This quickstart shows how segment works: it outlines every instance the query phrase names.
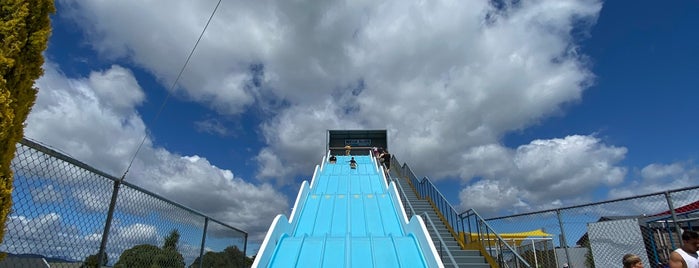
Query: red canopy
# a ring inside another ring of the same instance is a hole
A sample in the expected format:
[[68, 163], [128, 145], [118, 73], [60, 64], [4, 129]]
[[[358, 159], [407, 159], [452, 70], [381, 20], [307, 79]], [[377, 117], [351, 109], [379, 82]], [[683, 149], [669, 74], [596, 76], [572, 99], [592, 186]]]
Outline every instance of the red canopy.
[[[699, 210], [699, 200], [684, 206], [677, 208], [674, 209], [675, 213], [677, 214], [681, 214], [694, 211]], [[666, 211], [658, 214], [652, 215], [654, 216], [658, 216], [667, 215], [671, 214], [670, 209]]]

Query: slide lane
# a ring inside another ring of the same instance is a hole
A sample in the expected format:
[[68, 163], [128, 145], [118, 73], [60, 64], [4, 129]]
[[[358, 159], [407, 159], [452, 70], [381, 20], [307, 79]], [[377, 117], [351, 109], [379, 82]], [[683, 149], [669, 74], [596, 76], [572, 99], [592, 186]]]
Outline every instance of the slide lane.
[[338, 156], [338, 164], [325, 163], [324, 170], [320, 171], [305, 201], [292, 234], [282, 234], [267, 267], [427, 267], [423, 253], [413, 233], [405, 234], [400, 216], [396, 214], [396, 205], [384, 185], [382, 176], [373, 165], [368, 155], [355, 157], [358, 163], [358, 169], [349, 169], [349, 157]]

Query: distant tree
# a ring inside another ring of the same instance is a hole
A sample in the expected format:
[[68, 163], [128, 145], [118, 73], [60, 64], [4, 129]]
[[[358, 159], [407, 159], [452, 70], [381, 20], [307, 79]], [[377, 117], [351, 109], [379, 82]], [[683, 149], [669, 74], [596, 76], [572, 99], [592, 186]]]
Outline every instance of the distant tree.
[[[100, 263], [98, 258], [98, 254], [87, 256], [80, 267], [83, 268], [93, 268], [100, 267]], [[108, 256], [105, 251], [102, 256], [102, 263], [108, 263]]]
[[142, 267], [152, 267], [154, 263], [155, 258], [154, 257], [159, 255], [163, 251], [156, 246], [147, 244], [141, 244], [133, 247], [124, 251], [117, 262], [114, 267], [119, 268]]
[[160, 267], [165, 268], [163, 267], [174, 268], [184, 268], [185, 264], [183, 256], [179, 252], [171, 250], [162, 250], [156, 257], [155, 255], [154, 261], [155, 267]]
[[177, 251], [177, 248], [180, 236], [180, 235], [178, 231], [179, 230], [173, 229], [165, 239], [164, 244], [162, 248], [165, 250], [172, 250]]
[[[224, 248], [223, 252], [208, 252], [204, 254], [203, 259], [203, 263], [202, 267], [221, 267], [244, 268], [251, 267], [253, 262], [254, 258], [250, 258], [246, 257], [244, 253], [235, 246]], [[199, 258], [196, 258], [194, 262], [188, 267], [193, 268], [198, 268], [201, 261]]]
[[156, 258], [156, 264], [160, 267], [170, 267], [185, 268], [185, 263], [182, 254], [178, 252], [178, 245], [180, 236], [179, 232], [174, 228], [165, 239], [163, 244], [162, 251]]
[[182, 254], [178, 252], [177, 248], [178, 246], [180, 235], [178, 231], [174, 228], [164, 240], [163, 247], [159, 249], [157, 246], [145, 244], [135, 246], [123, 252], [114, 267], [120, 268], [133, 267], [160, 268], [185, 268], [185, 263]]
[[[53, 0], [1, 0], [0, 5], [0, 244], [3, 239], [6, 220], [11, 208], [12, 201], [11, 199], [13, 175], [9, 165], [16, 151], [15, 145], [23, 136], [24, 122], [35, 100], [37, 91], [33, 82], [43, 74], [42, 66], [44, 61], [42, 53], [46, 48], [49, 35], [51, 31], [49, 14], [56, 12]], [[0, 259], [4, 258], [4, 254], [0, 254]]]

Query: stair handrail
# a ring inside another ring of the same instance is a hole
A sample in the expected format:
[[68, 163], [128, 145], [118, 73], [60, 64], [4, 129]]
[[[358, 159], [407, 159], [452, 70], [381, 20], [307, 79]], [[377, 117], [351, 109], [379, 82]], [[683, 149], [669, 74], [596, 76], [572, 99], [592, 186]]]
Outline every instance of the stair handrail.
[[[445, 248], [448, 256], [454, 267], [459, 267], [454, 258], [450, 250], [443, 239], [432, 220], [426, 212], [423, 212], [424, 216], [429, 222], [437, 237], [440, 242], [440, 258], [442, 252], [441, 248]], [[401, 183], [399, 183], [397, 178], [393, 178], [389, 172], [389, 178], [391, 178], [397, 186], [404, 198], [410, 209], [412, 215], [417, 215], [403, 187]], [[391, 160], [392, 162], [396, 159], [392, 156]]]
[[458, 213], [431, 181], [428, 177], [425, 177], [420, 181], [410, 167], [405, 163], [401, 166], [395, 155], [392, 155], [391, 160], [392, 165], [400, 166], [399, 172], [401, 176], [409, 177], [411, 183], [417, 192], [418, 198], [425, 199], [429, 196], [432, 204], [438, 211], [444, 219], [445, 223], [452, 233], [455, 239], [464, 246], [465, 242], [460, 240], [459, 231], [464, 232], [463, 223], [459, 220]]
[[[501, 256], [503, 251], [502, 246], [504, 244], [506, 248], [514, 255], [516, 261], [524, 265], [524, 267], [531, 268], [531, 265], [519, 255], [517, 251], [498, 234], [474, 209], [470, 209], [458, 215], [463, 223], [464, 219], [468, 219], [469, 233], [469, 239], [470, 241], [471, 225], [471, 218], [473, 217], [475, 222], [478, 235], [478, 242], [480, 243], [484, 250], [488, 251], [488, 248], [493, 248], [490, 246], [491, 234], [495, 236], [497, 240], [497, 247], [496, 252], [500, 252]], [[487, 252], [499, 262], [500, 266], [509, 266], [504, 262], [504, 258], [500, 258], [489, 252]], [[481, 229], [485, 228], [485, 230]]]
[[393, 200], [397, 214], [403, 219], [401, 222], [402, 227], [405, 233], [412, 233], [417, 243], [423, 251], [428, 267], [435, 267], [444, 268], [443, 263], [430, 236], [426, 225], [421, 216], [414, 215], [409, 219], [407, 218], [407, 214], [399, 193], [397, 185], [395, 187], [396, 182], [393, 182], [389, 188], [389, 197]]
[[[399, 170], [402, 176], [408, 177], [417, 193], [419, 198], [430, 200], [433, 206], [435, 206], [438, 211], [445, 222], [445, 224], [450, 230], [457, 241], [461, 244], [462, 248], [466, 246], [467, 240], [459, 233], [466, 233], [466, 225], [461, 214], [467, 213], [458, 213], [431, 181], [428, 177], [424, 177], [420, 181], [407, 163], [404, 163]], [[523, 258], [506, 243], [507, 248], [516, 255], [516, 259], [525, 265], [525, 267], [531, 267]], [[504, 242], [500, 236], [494, 229], [487, 224], [480, 215], [476, 214], [486, 226], [486, 230], [492, 231], [500, 240]], [[399, 164], [398, 160], [392, 155], [392, 164]], [[486, 254], [492, 255], [487, 252], [483, 252]], [[468, 210], [475, 212], [475, 210]], [[469, 229], [471, 227], [469, 222]]]
[[430, 217], [427, 213], [428, 212], [423, 212], [421, 215], [427, 219], [431, 226], [437, 236], [437, 237], [440, 242], [440, 254], [442, 251], [441, 249], [442, 247], [446, 249], [446, 252], [451, 262], [454, 266], [455, 267], [459, 267], [459, 266], [455, 260], [450, 250], [443, 239], [441, 235], [438, 231], [435, 225]]
[[458, 213], [457, 211], [437, 188], [426, 175], [419, 183], [425, 193], [425, 196], [429, 196], [434, 204], [440, 211], [442, 215], [449, 224], [451, 228], [455, 231], [457, 236], [460, 229], [460, 222], [462, 222], [458, 220]]
[[415, 215], [416, 215], [416, 213], [411, 203], [408, 199], [403, 187], [402, 186], [398, 181], [398, 179], [394, 178], [389, 176], [394, 182], [398, 187], [405, 200], [409, 207], [411, 214], [410, 216]]

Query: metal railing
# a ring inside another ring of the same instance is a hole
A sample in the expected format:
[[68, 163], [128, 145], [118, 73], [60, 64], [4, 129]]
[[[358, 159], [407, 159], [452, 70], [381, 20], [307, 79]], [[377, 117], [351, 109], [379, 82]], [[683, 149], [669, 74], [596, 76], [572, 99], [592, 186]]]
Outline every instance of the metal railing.
[[[438, 211], [442, 220], [457, 241], [464, 249], [470, 241], [467, 241], [462, 238], [461, 233], [467, 236], [474, 234], [471, 229], [470, 225], [473, 217], [471, 214], [458, 213], [431, 181], [427, 176], [418, 181], [417, 177], [407, 164], [403, 163], [400, 170], [400, 175], [408, 178], [413, 186], [419, 198], [428, 200]], [[498, 251], [488, 250], [488, 247], [481, 248], [495, 261], [505, 266], [511, 262], [519, 267], [530, 267], [530, 265], [513, 249], [500, 238], [496, 231], [478, 216], [472, 221], [481, 223], [486, 226], [482, 228], [487, 230], [486, 234], [496, 237]], [[503, 252], [507, 253], [509, 262], [505, 262]], [[392, 156], [392, 163], [397, 164], [398, 160]], [[483, 232], [476, 232], [480, 240]], [[477, 215], [474, 210], [472, 214]]]
[[[527, 232], [538, 229], [544, 237], [528, 238], [547, 242], [546, 246], [529, 246], [533, 249], [527, 253], [526, 246], [519, 246], [521, 256], [529, 263], [539, 262], [544, 267], [562, 267], [566, 265], [571, 268], [594, 267], [609, 267], [618, 266], [619, 259], [626, 253], [633, 253], [640, 256], [643, 262], [654, 268], [666, 267], [670, 253], [681, 245], [680, 230], [690, 230], [699, 231], [699, 185], [679, 189], [560, 208], [489, 218], [483, 220], [499, 232], [516, 233]], [[410, 168], [405, 163], [398, 171], [401, 176], [409, 179], [420, 198], [435, 197], [434, 191], [424, 189], [428, 185], [434, 188], [426, 177], [420, 182]], [[448, 207], [442, 202], [433, 200], [434, 204], [454, 228], [455, 232], [466, 232], [464, 224], [454, 223]], [[396, 167], [401, 166], [395, 156], [392, 160], [392, 165]]]
[[528, 262], [523, 259], [518, 252], [518, 251], [513, 248], [514, 244], [512, 245], [505, 240], [473, 209], [469, 209], [458, 216], [466, 222], [468, 232], [465, 232], [467, 243], [478, 243], [490, 256], [494, 258], [497, 263], [500, 267], [525, 267], [529, 268], [531, 267]]
[[414, 215], [417, 215], [411, 203], [408, 199], [404, 189], [400, 183], [396, 181], [399, 180], [395, 178], [391, 178], [397, 186], [400, 191], [404, 201], [408, 206], [410, 211], [409, 212], [408, 218], [409, 218]]
[[[238, 252], [245, 256], [247, 249], [248, 233], [206, 215], [91, 167], [70, 157], [24, 138], [17, 146], [16, 155], [11, 164], [14, 175], [12, 212], [8, 218], [4, 240], [0, 245], [0, 251], [12, 254], [36, 254], [60, 262], [82, 263], [90, 258], [104, 264], [121, 266], [130, 264], [124, 257], [147, 249], [151, 254], [149, 258], [157, 261], [161, 266], [176, 267], [200, 267], [208, 262], [204, 259], [205, 248], [209, 253]], [[113, 206], [113, 213], [109, 214], [111, 202]], [[99, 261], [97, 256], [104, 256]]]
[[[670, 253], [681, 245], [680, 229], [699, 231], [699, 186], [690, 187], [605, 201], [506, 216], [487, 218], [487, 222], [501, 232], [515, 233], [537, 229], [545, 230], [551, 237], [554, 249], [541, 250], [537, 249], [537, 256], [540, 260], [546, 254], [554, 253], [558, 267], [567, 264], [571, 267], [609, 267], [618, 266], [619, 260], [624, 254], [631, 253], [638, 255], [651, 268], [665, 267], [668, 262]], [[525, 255], [526, 260], [532, 259]]]
[[[437, 236], [437, 237], [440, 242], [439, 248], [439, 252], [440, 258], [444, 258], [443, 257], [444, 252], [446, 252], [449, 259], [455, 267], [459, 267], [455, 260], [450, 250], [441, 236], [432, 220], [427, 213], [423, 213], [423, 217], [428, 221], [432, 229]], [[408, 215], [408, 219], [413, 215], [417, 215], [404, 189], [401, 184], [397, 181], [398, 179], [391, 177], [403, 197], [404, 203], [407, 203], [410, 210], [410, 215]]]
[[454, 267], [458, 267], [458, 265], [455, 260], [450, 250], [443, 239], [441, 235], [438, 231], [434, 223], [430, 217], [425, 211], [421, 216], [423, 216], [429, 223], [432, 229], [437, 236], [437, 237], [440, 242], [440, 246], [439, 250], [440, 254], [440, 257], [443, 258], [443, 251], [446, 251], [447, 254], [449, 259], [454, 266]]
[[[458, 236], [458, 230], [462, 230], [464, 226], [460, 218], [458, 213], [434, 185], [428, 177], [424, 177], [422, 180], [418, 180], [417, 177], [407, 164], [403, 164], [401, 167], [399, 172], [401, 176], [408, 177], [417, 194], [419, 199], [427, 199], [438, 211], [452, 234], [456, 239]], [[392, 163], [398, 164], [398, 162], [396, 158], [392, 156]]]

